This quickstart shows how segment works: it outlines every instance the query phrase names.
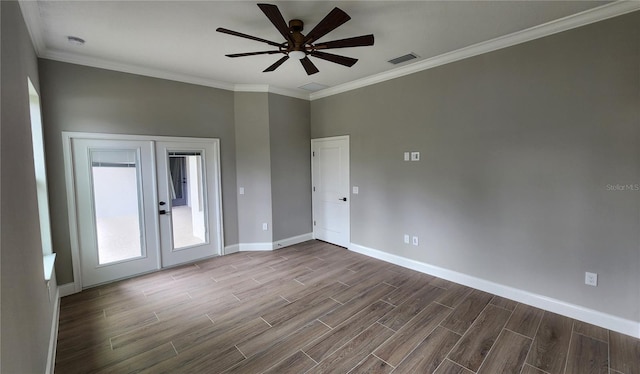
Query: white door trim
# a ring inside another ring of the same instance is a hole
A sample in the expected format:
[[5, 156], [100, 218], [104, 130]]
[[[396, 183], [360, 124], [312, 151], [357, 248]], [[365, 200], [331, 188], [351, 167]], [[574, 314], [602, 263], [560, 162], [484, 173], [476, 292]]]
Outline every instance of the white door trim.
[[[313, 189], [315, 185], [315, 174], [313, 157], [314, 145], [317, 142], [346, 140], [349, 149], [347, 166], [348, 170], [346, 183], [348, 187], [348, 190], [346, 194], [348, 198], [347, 210], [348, 236], [346, 246], [350, 247], [351, 228], [350, 215], [351, 200], [350, 167], [350, 135], [339, 136], [311, 139], [311, 165], [312, 187], [312, 220], [316, 220], [315, 214], [316, 210], [315, 203], [315, 198]], [[316, 233], [316, 227], [315, 223], [312, 227], [313, 238], [317, 240]]]
[[[220, 158], [220, 140], [215, 138], [173, 137], [164, 136], [132, 135], [100, 133], [77, 132], [62, 131], [62, 136], [66, 191], [70, 241], [72, 260], [73, 281], [74, 291], [78, 292], [82, 291], [82, 283], [80, 255], [77, 210], [77, 204], [75, 194], [75, 187], [73, 167], [72, 143], [72, 139], [94, 139], [117, 140], [126, 140], [191, 142], [197, 143], [210, 142], [215, 143], [215, 155], [217, 162], [215, 163], [213, 172], [216, 178], [215, 187], [218, 192], [212, 199], [211, 203], [217, 204], [218, 209], [217, 230], [218, 234], [216, 238], [218, 247], [222, 255], [224, 252], [222, 196]], [[157, 201], [157, 196], [152, 197]], [[156, 172], [154, 169], [154, 176]]]

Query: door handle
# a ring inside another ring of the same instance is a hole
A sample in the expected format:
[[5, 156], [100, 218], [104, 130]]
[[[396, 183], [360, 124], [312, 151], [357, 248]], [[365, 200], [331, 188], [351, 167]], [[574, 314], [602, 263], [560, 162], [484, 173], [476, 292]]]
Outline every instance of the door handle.
[[339, 200], [344, 201], [345, 201], [346, 203], [347, 199], [346, 197], [342, 197], [344, 198], [339, 198]]

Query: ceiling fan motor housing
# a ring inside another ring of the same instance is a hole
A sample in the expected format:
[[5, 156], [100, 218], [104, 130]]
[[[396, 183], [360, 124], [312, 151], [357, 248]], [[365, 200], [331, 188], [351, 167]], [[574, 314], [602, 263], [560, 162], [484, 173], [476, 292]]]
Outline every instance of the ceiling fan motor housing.
[[299, 20], [293, 20], [289, 22], [291, 32], [290, 33], [291, 45], [289, 45], [288, 51], [300, 51], [306, 53], [305, 42], [305, 36], [300, 32], [303, 28], [303, 23]]

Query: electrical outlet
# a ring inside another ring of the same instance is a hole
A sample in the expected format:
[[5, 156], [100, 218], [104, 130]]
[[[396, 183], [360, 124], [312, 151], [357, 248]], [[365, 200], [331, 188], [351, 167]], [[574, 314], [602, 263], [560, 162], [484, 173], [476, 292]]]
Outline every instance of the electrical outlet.
[[597, 279], [598, 277], [597, 273], [595, 273], [585, 272], [585, 283], [586, 285], [595, 286], [593, 287], [597, 286]]
[[410, 244], [410, 236], [407, 234], [405, 234], [404, 237], [404, 243], [406, 244]]
[[263, 231], [268, 231], [268, 223], [263, 223], [262, 226]]
[[412, 243], [414, 246], [418, 246], [419, 244], [419, 240], [417, 236], [413, 236], [412, 239]]
[[420, 152], [411, 152], [410, 157], [412, 162], [413, 161], [419, 161], [420, 159]]

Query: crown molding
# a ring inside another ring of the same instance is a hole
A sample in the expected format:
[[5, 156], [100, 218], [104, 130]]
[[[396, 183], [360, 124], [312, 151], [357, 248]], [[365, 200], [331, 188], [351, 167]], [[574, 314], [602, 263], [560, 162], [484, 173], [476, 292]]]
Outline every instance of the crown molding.
[[40, 55], [41, 58], [81, 65], [115, 71], [145, 76], [199, 85], [233, 91], [234, 85], [227, 82], [223, 82], [193, 75], [177, 73], [164, 70], [117, 62], [99, 58], [88, 57], [64, 52], [54, 51], [48, 51]]
[[395, 69], [315, 92], [309, 95], [311, 101], [379, 83], [468, 58], [519, 44], [565, 31], [635, 11], [640, 10], [640, 0], [623, 0], [601, 6], [552, 21], [520, 31], [446, 53]]
[[364, 87], [397, 78], [457, 61], [530, 41], [635, 11], [640, 10], [640, 0], [620, 0], [507, 35], [466, 47], [381, 73], [315, 92], [309, 93], [263, 84], [236, 84], [219, 81], [200, 76], [172, 72], [165, 70], [151, 68], [62, 52], [47, 50], [43, 37], [39, 9], [36, 1], [18, 0], [37, 55], [42, 58], [116, 71], [205, 86], [237, 92], [268, 92], [311, 101]]
[[265, 84], [235, 84], [233, 90], [236, 92], [269, 92], [269, 85]]
[[300, 92], [275, 86], [269, 86], [268, 91], [268, 92], [285, 96], [294, 97], [292, 98], [297, 98], [309, 101], [310, 99], [310, 94], [307, 92]]
[[19, 5], [29, 34], [36, 53], [40, 57], [46, 48], [43, 36], [44, 34], [42, 30], [39, 10], [37, 1], [33, 1], [19, 0]]
[[47, 51], [41, 58], [115, 71], [157, 78], [221, 89], [236, 92], [254, 92], [273, 93], [302, 99], [309, 100], [309, 94], [264, 84], [235, 84], [213, 80], [198, 76], [170, 72], [165, 70], [151, 68], [127, 64], [62, 52], [57, 52]]
[[272, 93], [308, 100], [310, 94], [264, 84], [236, 84], [219, 81], [199, 76], [177, 73], [165, 70], [146, 67], [137, 65], [121, 63], [100, 58], [94, 58], [65, 52], [48, 50], [44, 41], [40, 15], [37, 1], [19, 0], [19, 4], [36, 53], [41, 58], [109, 70], [145, 76], [216, 88], [237, 92], [259, 92]]
[[272, 93], [301, 99], [305, 100], [309, 100], [309, 94], [305, 92], [299, 92], [292, 90], [265, 84], [235, 84], [233, 90], [236, 92], [255, 92]]

